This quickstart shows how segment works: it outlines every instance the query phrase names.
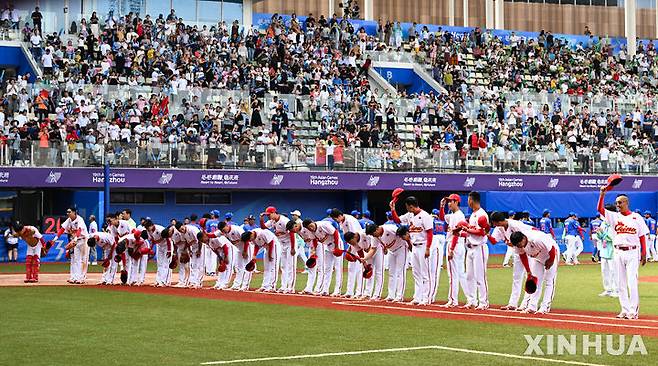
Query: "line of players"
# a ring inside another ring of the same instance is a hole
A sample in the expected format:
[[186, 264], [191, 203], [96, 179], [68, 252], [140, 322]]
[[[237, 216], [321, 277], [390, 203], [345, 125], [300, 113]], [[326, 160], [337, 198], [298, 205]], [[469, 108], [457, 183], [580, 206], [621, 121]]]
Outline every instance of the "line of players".
[[[554, 295], [559, 255], [559, 248], [552, 235], [516, 220], [501, 212], [493, 212], [490, 219], [480, 205], [480, 193], [470, 192], [467, 203], [473, 212], [467, 221], [459, 208], [461, 197], [454, 193], [441, 201], [440, 208], [432, 211], [432, 215], [421, 209], [415, 197], [407, 197], [404, 202], [406, 214], [397, 215], [395, 198], [390, 204], [390, 219], [384, 226], [362, 221], [333, 208], [323, 220], [301, 219], [298, 210], [290, 219], [270, 206], [260, 216], [260, 227], [245, 227], [220, 220], [216, 211], [198, 221], [187, 224], [173, 221], [166, 228], [146, 218], [136, 227], [127, 220], [124, 214], [111, 214], [106, 217], [107, 231], [89, 234], [84, 221], [72, 207], [67, 212], [67, 218], [53, 240], [44, 243], [37, 229], [16, 223], [13, 228], [15, 234], [25, 239], [32, 251], [28, 261], [28, 274], [34, 272], [34, 256], [50, 248], [64, 232], [70, 236], [66, 250], [71, 259], [71, 283], [84, 283], [86, 279], [85, 248], [99, 246], [103, 251], [102, 263], [104, 268], [101, 284], [113, 284], [116, 273], [120, 270], [123, 283], [140, 286], [144, 283], [147, 260], [157, 253], [157, 272], [155, 286], [171, 286], [172, 269], [179, 268], [177, 287], [201, 288], [205, 273], [214, 272], [217, 277], [214, 289], [247, 291], [250, 287], [257, 254], [262, 250], [264, 271], [262, 284], [257, 291], [295, 293], [297, 254], [301, 243], [310, 247], [310, 257], [307, 283], [303, 293], [325, 296], [340, 296], [379, 300], [383, 293], [385, 256], [389, 273], [387, 301], [402, 302], [406, 284], [406, 270], [410, 262], [414, 280], [414, 293], [411, 305], [427, 305], [436, 301], [440, 273], [445, 248], [449, 281], [447, 307], [457, 307], [460, 287], [468, 300], [462, 307], [483, 310], [489, 308], [487, 276], [488, 240], [495, 244], [500, 242], [514, 248], [514, 270], [512, 291], [509, 302], [503, 309], [537, 313], [549, 313]], [[639, 307], [636, 284], [629, 287], [618, 275], [623, 317], [636, 318]], [[618, 245], [613, 242], [638, 233], [643, 244], [649, 231], [643, 219], [644, 230], [632, 230], [619, 224], [613, 229], [615, 238], [608, 238], [616, 253], [639, 249], [639, 245]], [[538, 282], [538, 291], [531, 295], [526, 294], [518, 306], [524, 274]], [[599, 212], [610, 226], [623, 215], [611, 210], [605, 211], [600, 202]], [[342, 258], [348, 260], [347, 292], [342, 293]], [[330, 293], [331, 277], [335, 277], [334, 290]], [[616, 263], [615, 268], [625, 270], [627, 265]], [[543, 301], [539, 304], [543, 287]]]

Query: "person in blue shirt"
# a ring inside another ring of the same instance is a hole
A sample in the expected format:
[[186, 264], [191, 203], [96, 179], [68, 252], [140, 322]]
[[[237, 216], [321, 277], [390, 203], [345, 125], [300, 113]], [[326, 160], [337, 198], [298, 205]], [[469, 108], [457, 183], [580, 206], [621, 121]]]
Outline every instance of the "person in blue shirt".
[[369, 224], [374, 224], [374, 221], [370, 219], [371, 214], [370, 211], [366, 210], [365, 210], [362, 215], [362, 217], [363, 218], [359, 219], [359, 222], [364, 230], [365, 230], [365, 227]]
[[391, 211], [387, 211], [386, 214], [387, 220], [384, 224], [398, 225], [393, 219], [392, 213]]
[[651, 212], [647, 210], [644, 212], [645, 220], [646, 224], [649, 229], [649, 233], [647, 243], [647, 260], [653, 262], [658, 261], [658, 254], [656, 250], [656, 229], [657, 223], [655, 219], [651, 217]]
[[256, 224], [254, 215], [249, 215], [245, 220], [246, 220], [246, 223], [242, 225], [244, 231], [252, 231], [252, 230], [260, 227], [260, 226]]
[[430, 274], [433, 278], [434, 282], [434, 288], [430, 288], [430, 301], [432, 302], [436, 301], [436, 297], [438, 290], [438, 288], [445, 250], [446, 242], [446, 237], [447, 223], [443, 220], [440, 219], [440, 209], [432, 209], [433, 228], [432, 247], [436, 246], [439, 250], [430, 250], [429, 264]]
[[551, 234], [551, 235], [555, 240], [555, 235], [552, 224], [552, 221], [550, 217], [551, 212], [548, 209], [544, 209], [542, 216], [542, 217], [539, 221], [539, 230], [547, 234]]
[[235, 225], [235, 224], [232, 220], [233, 216], [234, 216], [232, 212], [227, 212], [224, 217], [226, 223], [231, 225]]
[[340, 227], [338, 223], [334, 219], [329, 216], [331, 213], [333, 209], [330, 208], [326, 210], [326, 214], [327, 216], [320, 221], [327, 221], [331, 223], [333, 227], [340, 231]]
[[564, 256], [565, 261], [567, 265], [574, 265], [579, 264], [578, 255], [583, 251], [583, 242], [584, 236], [583, 231], [577, 219], [576, 213], [570, 211], [569, 216], [565, 221], [564, 226], [563, 238], [565, 238], [566, 250]]
[[597, 215], [590, 221], [589, 236], [592, 243], [594, 247], [591, 258], [592, 262], [599, 262], [600, 258], [598, 255], [598, 248], [601, 244], [597, 241], [601, 240], [595, 235], [601, 226], [603, 221], [598, 217], [601, 215]]
[[522, 219], [520, 221], [525, 224], [533, 227], [535, 226], [534, 222], [531, 220], [529, 211], [523, 211], [522, 215]]
[[516, 214], [515, 211], [511, 210], [509, 211], [508, 212], [508, 218], [513, 219], [515, 219]]
[[211, 218], [207, 220], [206, 219], [205, 227], [205, 231], [209, 233], [213, 233], [216, 231], [219, 224], [219, 218], [220, 212], [217, 210], [212, 210], [210, 213]]
[[361, 217], [361, 213], [357, 210], [352, 210], [351, 213], [351, 215], [359, 220]]

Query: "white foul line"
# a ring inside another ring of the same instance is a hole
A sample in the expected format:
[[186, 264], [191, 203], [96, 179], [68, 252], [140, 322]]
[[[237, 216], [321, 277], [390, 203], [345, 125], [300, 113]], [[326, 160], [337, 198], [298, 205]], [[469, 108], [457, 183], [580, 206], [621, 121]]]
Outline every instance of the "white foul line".
[[458, 352], [485, 355], [509, 358], [529, 360], [542, 361], [544, 362], [586, 366], [605, 366], [600, 364], [587, 363], [581, 362], [555, 359], [527, 356], [509, 354], [503, 353], [483, 351], [469, 349], [448, 347], [444, 346], [435, 345], [431, 346], [425, 346], [401, 348], [394, 348], [371, 350], [345, 352], [314, 354], [287, 356], [260, 358], [205, 362], [200, 365], [215, 365], [224, 364], [247, 363], [266, 361], [288, 360], [312, 358], [333, 357], [339, 356], [356, 355], [377, 353], [415, 351], [418, 350], [442, 350]]
[[[597, 319], [601, 319], [620, 322], [628, 322], [628, 320], [623, 319], [619, 319], [609, 316], [597, 316], [581, 314], [576, 314], [558, 313], [550, 311], [549, 315], [580, 318]], [[658, 320], [652, 319], [640, 319], [638, 320], [632, 320], [635, 322], [654, 323], [658, 323]], [[504, 310], [498, 309], [493, 309], [489, 308], [488, 311], [500, 312], [504, 312], [508, 314], [514, 314], [515, 311]], [[440, 307], [440, 305], [431, 305], [434, 307]]]
[[363, 307], [387, 309], [402, 310], [413, 312], [448, 314], [463, 316], [484, 317], [538, 321], [564, 323], [569, 323], [593, 325], [615, 327], [657, 330], [657, 327], [626, 324], [604, 323], [596, 322], [561, 319], [555, 319], [539, 317], [532, 318], [520, 316], [490, 314], [484, 313], [475, 313], [456, 311], [426, 309], [406, 307], [401, 307], [360, 303], [346, 302], [332, 302], [335, 304], [349, 306]]

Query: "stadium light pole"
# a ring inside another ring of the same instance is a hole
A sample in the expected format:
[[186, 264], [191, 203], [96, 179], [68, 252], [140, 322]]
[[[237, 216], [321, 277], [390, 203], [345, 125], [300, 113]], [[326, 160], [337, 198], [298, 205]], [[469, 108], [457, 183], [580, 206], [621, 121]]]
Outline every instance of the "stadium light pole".
[[448, 25], [451, 26], [455, 26], [455, 1], [457, 0], [449, 0], [448, 3]]
[[494, 0], [494, 8], [495, 21], [494, 28], [497, 29], [504, 29], [504, 0]]
[[469, 1], [467, 0], [463, 0], [463, 27], [468, 27], [469, 25], [469, 20], [468, 22], [469, 14], [469, 10], [468, 12], [469, 5]]
[[494, 28], [494, 0], [485, 0], [485, 25], [486, 29], [490, 29]]
[[624, 10], [625, 20], [625, 35], [627, 43], [627, 52], [628, 56], [634, 56], [636, 53], [636, 45], [637, 41], [636, 32], [636, 0], [625, 0]]

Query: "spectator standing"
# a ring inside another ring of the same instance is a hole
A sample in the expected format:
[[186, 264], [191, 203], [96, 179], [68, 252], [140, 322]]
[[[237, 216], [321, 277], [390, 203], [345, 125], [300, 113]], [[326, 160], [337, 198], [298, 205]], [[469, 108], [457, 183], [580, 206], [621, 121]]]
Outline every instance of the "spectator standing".
[[39, 7], [35, 7], [34, 11], [31, 15], [31, 17], [35, 31], [36, 33], [37, 31], [39, 35], [42, 35], [42, 22], [43, 16], [41, 12]]
[[[89, 220], [89, 234], [92, 235], [97, 232], [98, 232], [98, 225], [96, 221], [96, 217], [94, 215], [90, 215]], [[97, 265], [97, 248], [93, 247], [95, 248], [90, 248], [90, 261], [92, 265]]]
[[7, 228], [4, 234], [5, 241], [7, 249], [8, 259], [9, 262], [17, 262], [18, 256], [18, 237], [12, 235], [11, 228]]

